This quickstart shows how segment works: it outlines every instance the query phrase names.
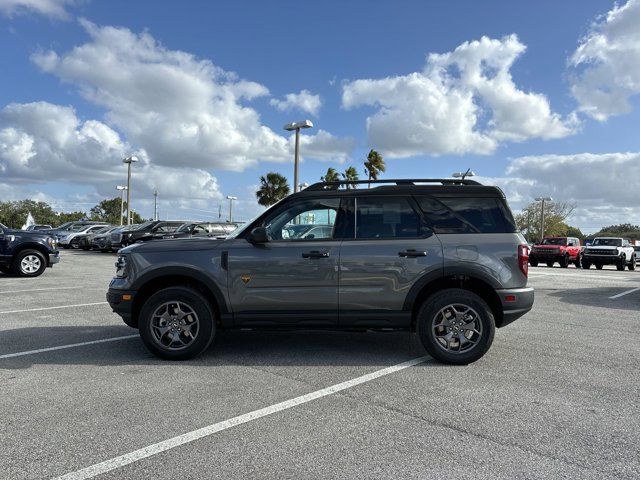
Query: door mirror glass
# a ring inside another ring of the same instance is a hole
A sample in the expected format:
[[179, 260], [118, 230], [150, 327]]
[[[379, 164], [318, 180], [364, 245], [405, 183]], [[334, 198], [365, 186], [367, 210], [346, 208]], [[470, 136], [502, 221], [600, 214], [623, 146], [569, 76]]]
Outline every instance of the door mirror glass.
[[252, 230], [247, 239], [251, 243], [256, 244], [267, 243], [269, 240], [266, 227], [257, 227]]

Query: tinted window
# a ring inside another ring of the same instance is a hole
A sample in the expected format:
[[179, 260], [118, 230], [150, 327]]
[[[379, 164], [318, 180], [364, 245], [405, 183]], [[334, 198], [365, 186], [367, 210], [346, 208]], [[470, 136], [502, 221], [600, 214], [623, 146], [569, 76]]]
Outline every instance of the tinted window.
[[620, 239], [606, 238], [596, 238], [593, 243], [594, 246], [622, 246], [622, 240]]
[[356, 202], [356, 238], [415, 238], [423, 235], [421, 218], [410, 205], [408, 199], [403, 197], [359, 197]]
[[487, 197], [425, 197], [417, 197], [418, 202], [433, 230], [437, 233], [515, 233], [515, 226], [509, 212], [499, 199]]
[[542, 242], [543, 245], [560, 245], [564, 246], [567, 239], [563, 238], [544, 238]]

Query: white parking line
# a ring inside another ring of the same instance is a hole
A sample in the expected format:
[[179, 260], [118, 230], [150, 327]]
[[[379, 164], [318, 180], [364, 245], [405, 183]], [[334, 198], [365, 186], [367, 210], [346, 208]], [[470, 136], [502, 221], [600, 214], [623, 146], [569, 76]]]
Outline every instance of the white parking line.
[[327, 396], [422, 363], [430, 357], [425, 356], [417, 358], [386, 368], [340, 383], [279, 403], [225, 420], [160, 442], [62, 476], [55, 480], [80, 480], [92, 478], [135, 462], [236, 426]]
[[4, 311], [0, 311], [0, 314], [20, 313], [27, 312], [43, 311], [50, 310], [68, 308], [80, 307], [87, 306], [104, 305], [109, 302], [98, 302], [82, 304], [65, 305], [59, 306], [48, 307], [27, 309], [16, 310]]
[[529, 277], [532, 278], [546, 276], [562, 276], [566, 278], [591, 279], [602, 279], [614, 281], [618, 281], [633, 280], [638, 278], [631, 275], [627, 276], [623, 276], [619, 274], [606, 275], [607, 274], [589, 274], [585, 273], [581, 274], [572, 274], [556, 272], [537, 272], [533, 273], [529, 270]]
[[[68, 287], [60, 287], [40, 288], [34, 289], [12, 290], [0, 291], [0, 294], [17, 293], [36, 292], [45, 291], [66, 290], [75, 289], [79, 289], [79, 286], [72, 286]], [[89, 289], [101, 289], [105, 287], [103, 286], [99, 287], [92, 287], [94, 288], [89, 287]], [[87, 287], [83, 286], [80, 289], [84, 290], [88, 289]]]
[[609, 297], [611, 299], [615, 299], [623, 296], [640, 290], [640, 287], [632, 289], [629, 290], [613, 296]]
[[0, 359], [12, 358], [36, 354], [53, 351], [66, 349], [89, 345], [111, 342], [133, 338], [139, 337], [138, 333], [133, 335], [130, 335], [97, 340], [64, 345], [39, 349], [0, 355]]

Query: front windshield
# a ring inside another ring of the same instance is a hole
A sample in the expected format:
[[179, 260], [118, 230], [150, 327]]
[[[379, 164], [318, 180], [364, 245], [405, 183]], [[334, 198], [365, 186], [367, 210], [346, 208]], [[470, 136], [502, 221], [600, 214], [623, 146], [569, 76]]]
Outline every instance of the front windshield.
[[8, 230], [8, 227], [1, 223], [0, 224], [0, 229], [4, 230]]
[[600, 246], [622, 246], [622, 241], [621, 239], [609, 238], [596, 238], [593, 243], [593, 245]]
[[564, 238], [544, 238], [542, 244], [545, 245], [566, 245], [566, 239]]
[[67, 230], [69, 231], [76, 232], [83, 230], [89, 226], [85, 225], [82, 225], [74, 225], [70, 226]]

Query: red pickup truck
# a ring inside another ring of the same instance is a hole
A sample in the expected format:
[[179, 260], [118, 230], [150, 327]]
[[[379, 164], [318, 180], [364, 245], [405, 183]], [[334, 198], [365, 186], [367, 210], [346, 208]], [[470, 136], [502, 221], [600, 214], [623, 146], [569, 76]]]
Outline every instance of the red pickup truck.
[[529, 255], [529, 262], [531, 266], [535, 267], [540, 263], [546, 263], [547, 267], [552, 267], [557, 261], [562, 268], [567, 268], [571, 262], [579, 269], [581, 266], [582, 247], [578, 238], [570, 237], [545, 237], [541, 243], [536, 243], [533, 247]]

